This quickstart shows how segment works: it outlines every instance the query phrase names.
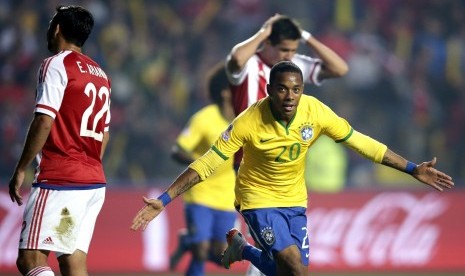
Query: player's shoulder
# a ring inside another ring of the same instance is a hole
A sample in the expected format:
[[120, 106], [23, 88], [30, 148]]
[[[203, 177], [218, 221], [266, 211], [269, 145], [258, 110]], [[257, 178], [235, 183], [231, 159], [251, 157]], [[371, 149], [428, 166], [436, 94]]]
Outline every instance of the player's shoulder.
[[253, 125], [254, 124], [260, 124], [264, 115], [269, 107], [269, 97], [265, 97], [252, 104], [246, 109], [237, 116], [244, 125], [249, 126]]
[[315, 111], [318, 109], [320, 109], [326, 106], [324, 103], [317, 98], [313, 96], [304, 94], [301, 97], [299, 104], [299, 106], [304, 106], [310, 109]]
[[220, 115], [218, 107], [214, 104], [210, 104], [210, 105], [205, 106], [200, 109], [191, 116], [190, 119], [191, 122], [200, 122], [202, 123], [207, 122], [212, 120]]

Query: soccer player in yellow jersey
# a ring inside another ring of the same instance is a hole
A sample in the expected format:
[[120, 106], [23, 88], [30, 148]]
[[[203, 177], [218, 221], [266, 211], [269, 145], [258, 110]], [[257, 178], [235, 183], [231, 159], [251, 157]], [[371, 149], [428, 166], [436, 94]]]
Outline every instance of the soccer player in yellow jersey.
[[[183, 194], [187, 231], [187, 235], [180, 237], [179, 248], [170, 259], [170, 269], [174, 269], [181, 256], [188, 248], [193, 253], [186, 275], [204, 275], [205, 261], [210, 260], [221, 265], [221, 254], [227, 247], [225, 235], [234, 225], [237, 217], [237, 213], [234, 208], [234, 190], [236, 174], [233, 168], [233, 158], [225, 162], [207, 179], [200, 184], [187, 191]], [[213, 68], [208, 78], [208, 89], [210, 99], [213, 103], [203, 108], [194, 114], [178, 137], [172, 151], [172, 157], [180, 163], [189, 164], [209, 150], [219, 136], [235, 117], [231, 100], [231, 94], [223, 62]]]
[[232, 229], [227, 233], [228, 246], [222, 259], [223, 264], [227, 269], [234, 261], [248, 260], [266, 275], [307, 275], [309, 249], [306, 212], [307, 198], [304, 176], [305, 153], [320, 135], [324, 134], [337, 142], [349, 147], [370, 160], [410, 174], [418, 180], [441, 191], [445, 188], [451, 188], [454, 184], [450, 176], [434, 168], [437, 158], [418, 164], [409, 161], [389, 149], [383, 144], [354, 130], [347, 121], [336, 114], [328, 107], [314, 97], [303, 95], [303, 82], [301, 69], [289, 61], [282, 61], [273, 66], [270, 72], [270, 81], [267, 87], [269, 96], [255, 103], [237, 117], [206, 154], [192, 163], [158, 199], [142, 198], [146, 205], [138, 212], [132, 222], [132, 229], [146, 228], [149, 222], [157, 216], [171, 200], [205, 179], [223, 162], [231, 158], [241, 146], [244, 150], [244, 156], [237, 175], [235, 191], [237, 208], [248, 225], [254, 239], [264, 249], [260, 250], [247, 243], [238, 229]]

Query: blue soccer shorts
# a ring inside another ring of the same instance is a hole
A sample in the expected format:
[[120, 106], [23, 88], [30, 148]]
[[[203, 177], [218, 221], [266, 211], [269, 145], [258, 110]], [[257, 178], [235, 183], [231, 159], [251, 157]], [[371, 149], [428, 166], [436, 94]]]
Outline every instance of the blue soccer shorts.
[[189, 240], [193, 243], [198, 243], [202, 241], [206, 241], [213, 240], [221, 242], [226, 242], [226, 234], [230, 229], [234, 227], [237, 216], [237, 211], [227, 211], [219, 210], [196, 204], [185, 204], [185, 213], [187, 226], [189, 234]]
[[278, 252], [292, 245], [296, 245], [300, 251], [301, 255], [301, 261], [303, 265], [308, 266], [309, 262], [309, 244], [307, 226], [306, 208], [300, 207], [288, 207], [284, 208], [265, 208], [246, 210], [240, 212], [248, 226], [254, 241], [258, 243], [267, 254], [270, 259], [274, 259], [273, 255]]

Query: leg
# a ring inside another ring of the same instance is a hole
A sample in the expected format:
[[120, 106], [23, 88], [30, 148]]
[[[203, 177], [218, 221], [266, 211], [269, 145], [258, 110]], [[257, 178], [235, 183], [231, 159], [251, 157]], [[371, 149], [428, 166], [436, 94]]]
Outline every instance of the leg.
[[88, 276], [87, 267], [87, 254], [80, 250], [76, 250], [73, 254], [63, 254], [57, 258], [59, 263], [60, 271], [63, 276]]
[[209, 257], [209, 260], [222, 267], [221, 258], [222, 254], [226, 249], [228, 245], [225, 234], [226, 233], [235, 226], [237, 219], [238, 219], [237, 212], [232, 210], [231, 211], [215, 210], [213, 212], [214, 215], [213, 220], [214, 222], [212, 226], [212, 235], [210, 241], [211, 245]]
[[187, 229], [183, 228], [178, 231], [178, 246], [174, 253], [170, 256], [169, 265], [171, 271], [175, 270], [176, 267], [179, 262], [184, 255], [186, 253], [190, 250], [191, 244], [189, 240], [189, 235]]
[[[36, 268], [40, 267], [49, 268], [47, 261], [50, 252], [45, 250], [34, 250], [20, 249], [18, 253], [18, 257], [16, 263], [17, 267], [19, 271], [22, 275], [27, 275], [27, 273]], [[53, 271], [52, 273], [51, 275], [53, 275]]]
[[222, 254], [226, 249], [228, 245], [226, 241], [219, 241], [215, 240], [211, 242], [210, 252], [209, 256], [209, 260], [215, 263], [216, 264], [221, 266], [221, 256]]
[[214, 210], [205, 206], [197, 204], [185, 204], [185, 210], [189, 235], [189, 239], [191, 243], [191, 247], [193, 255], [186, 275], [203, 275], [204, 273], [205, 262], [208, 258], [208, 254], [210, 249], [211, 230], [214, 223], [213, 214]]
[[204, 273], [204, 269], [205, 263], [208, 259], [208, 255], [210, 248], [210, 242], [208, 241], [203, 241], [196, 243], [192, 244], [192, 259], [189, 265], [186, 275], [193, 275], [191, 276], [199, 275], [203, 275]]
[[301, 254], [299, 249], [296, 245], [292, 245], [274, 255], [276, 261], [277, 271], [277, 275], [308, 275], [308, 267], [301, 263]]

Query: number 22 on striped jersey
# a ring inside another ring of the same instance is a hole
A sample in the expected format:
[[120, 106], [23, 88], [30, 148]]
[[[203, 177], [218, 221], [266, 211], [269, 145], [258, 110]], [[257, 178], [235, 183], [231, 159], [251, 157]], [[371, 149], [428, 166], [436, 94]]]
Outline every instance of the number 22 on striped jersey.
[[[107, 87], [102, 86], [97, 93], [97, 89], [93, 83], [89, 83], [85, 86], [84, 92], [88, 97], [92, 97], [92, 101], [91, 103], [84, 112], [81, 121], [80, 136], [87, 137], [91, 137], [98, 141], [103, 141], [103, 132], [96, 132], [97, 125], [99, 121], [103, 118], [104, 114], [109, 110], [109, 91]], [[89, 119], [92, 114], [96, 99], [97, 95], [100, 99], [104, 98], [104, 103], [102, 107], [95, 115], [92, 124], [92, 129], [88, 129], [88, 125]], [[107, 122], [109, 119], [109, 114], [107, 117]]]

